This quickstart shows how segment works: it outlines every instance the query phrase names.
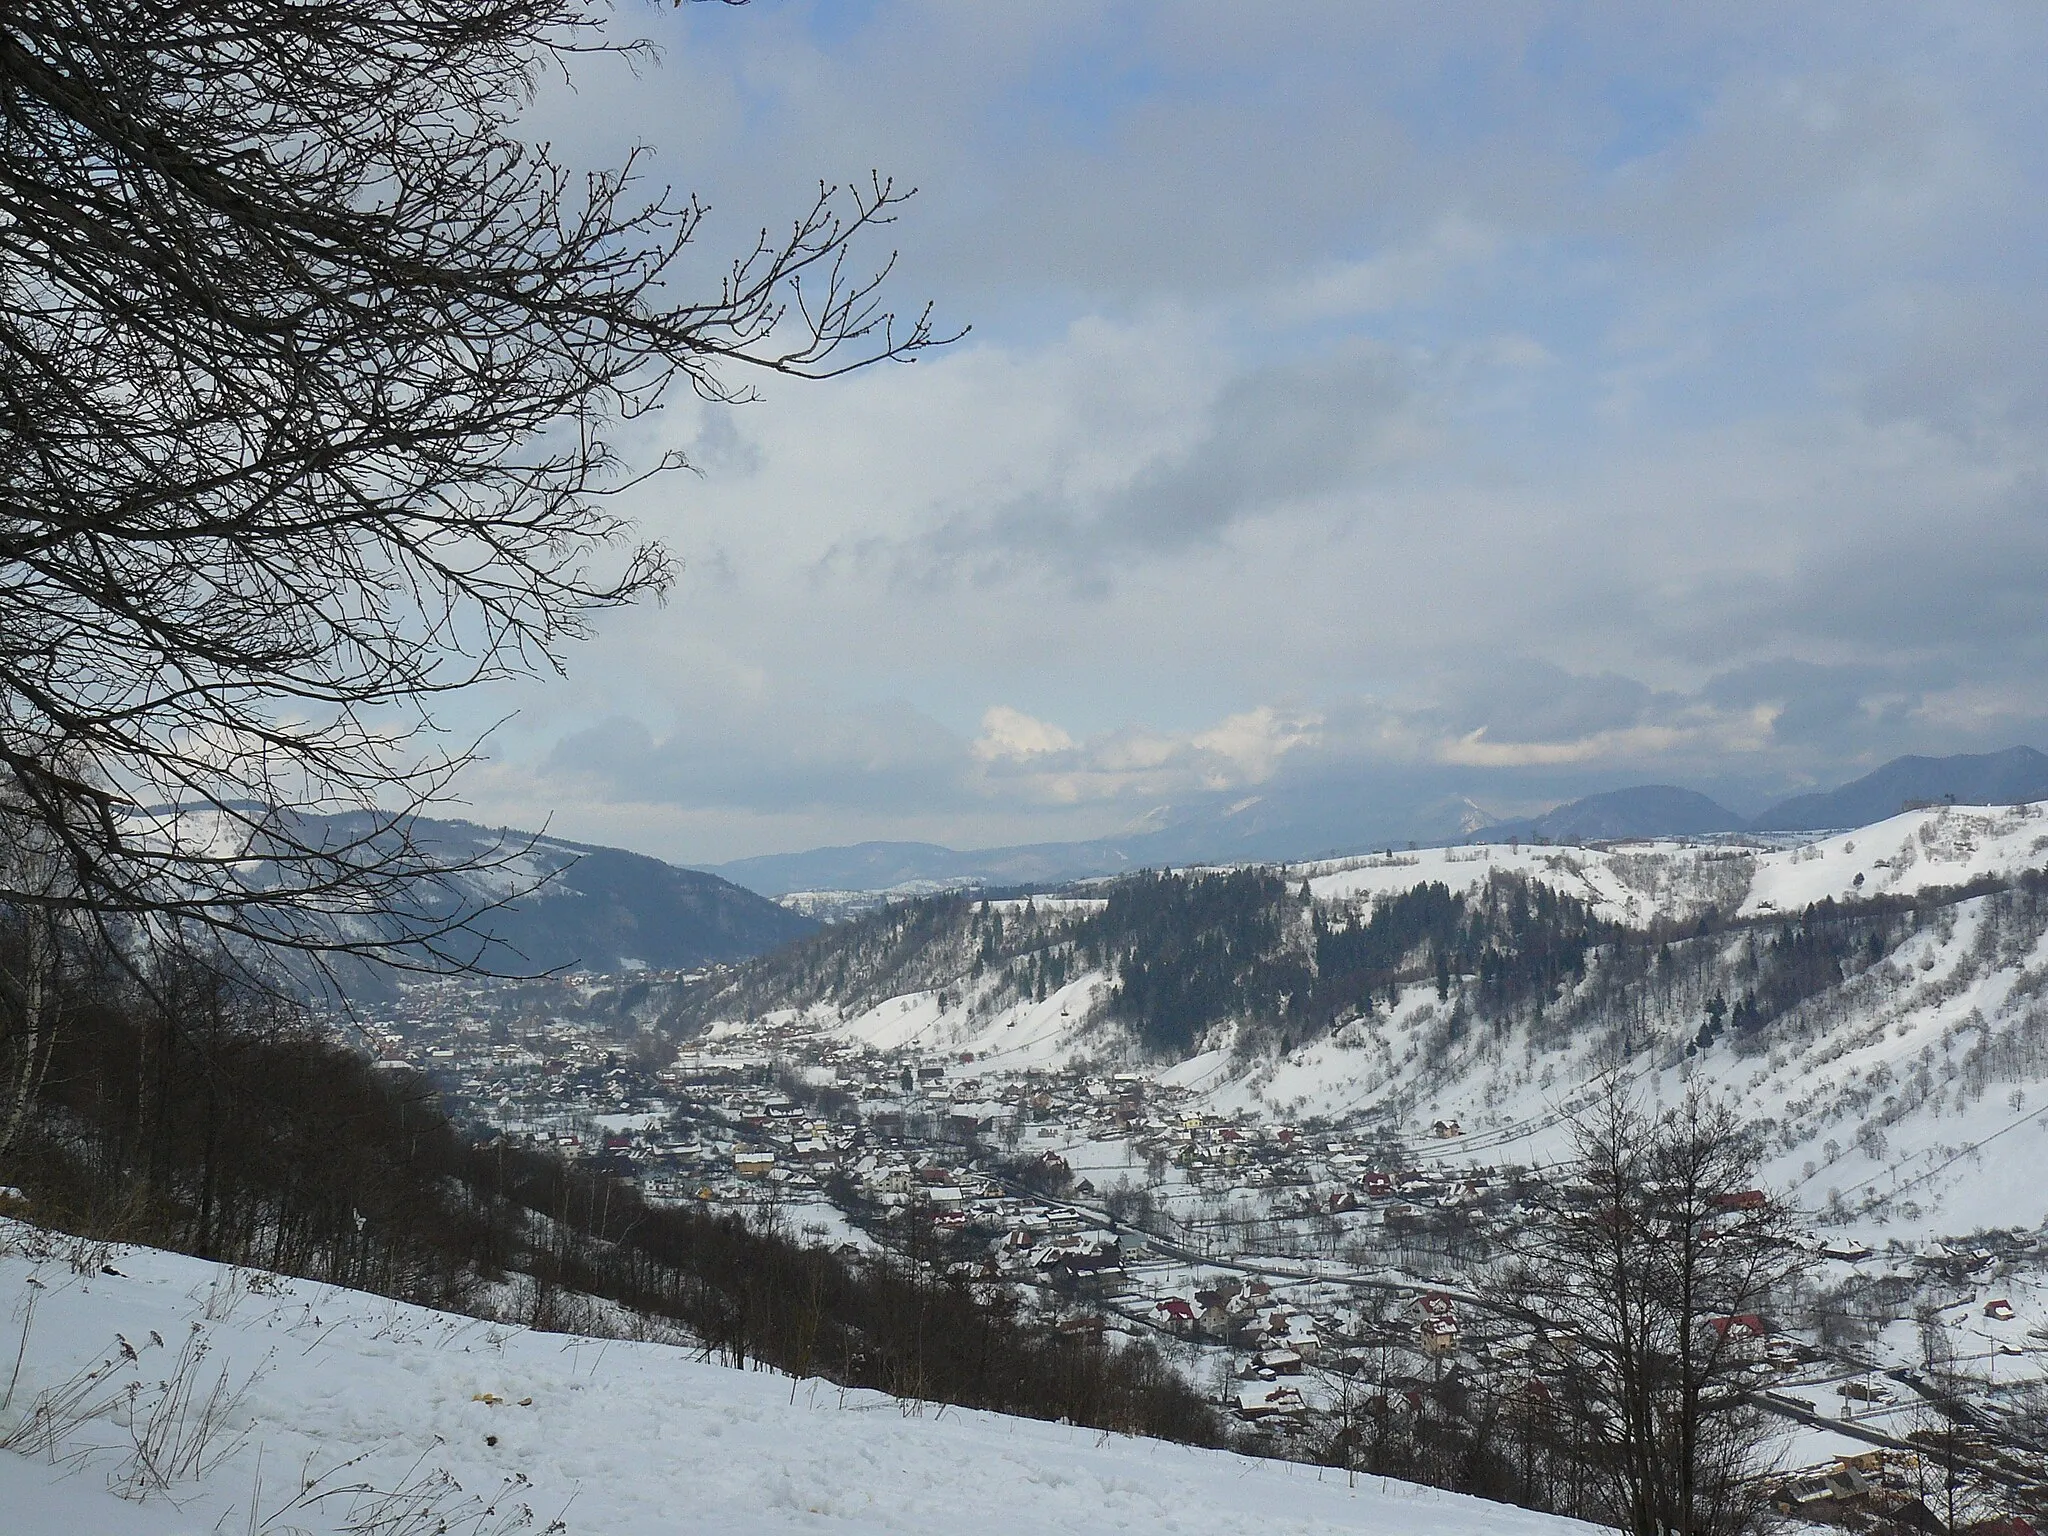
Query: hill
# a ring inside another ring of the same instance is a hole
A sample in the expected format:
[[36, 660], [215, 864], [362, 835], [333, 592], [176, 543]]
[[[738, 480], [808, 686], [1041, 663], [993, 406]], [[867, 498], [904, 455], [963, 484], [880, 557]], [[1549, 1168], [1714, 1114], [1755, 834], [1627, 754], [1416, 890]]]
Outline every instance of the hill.
[[1122, 1062], [1201, 1092], [1191, 1109], [1284, 1122], [1370, 1123], [1402, 1138], [1416, 1158], [1440, 1158], [1428, 1127], [1450, 1117], [1481, 1133], [1488, 1158], [1534, 1162], [1561, 1156], [1559, 1101], [1599, 1073], [1622, 1069], [1665, 1102], [1698, 1077], [1769, 1126], [1768, 1170], [1776, 1184], [1852, 1218], [1926, 1234], [2048, 1218], [2048, 1193], [2014, 1203], [2031, 1182], [1986, 1176], [1973, 1150], [1991, 1140], [2024, 1163], [2032, 1144], [2004, 1132], [2048, 1112], [2048, 1008], [2038, 1001], [2048, 962], [2048, 806], [1930, 808], [1796, 847], [1641, 842], [1625, 846], [1469, 845], [1178, 877], [1136, 876], [1065, 897], [982, 902], [954, 895], [906, 903], [830, 930], [750, 965], [691, 1003], [696, 1023], [729, 1042], [760, 1018], [806, 1025], [865, 1048], [972, 1059], [983, 1080], [1076, 1064]]
[[[536, 1332], [146, 1249], [53, 1248], [28, 1229], [0, 1223], [0, 1308], [28, 1321], [7, 1431], [22, 1422], [26, 1407], [94, 1375], [72, 1407], [127, 1401], [167, 1476], [159, 1488], [116, 1413], [51, 1415], [51, 1432], [0, 1451], [0, 1502], [14, 1536], [179, 1536], [214, 1530], [428, 1532], [494, 1536], [522, 1528], [568, 1536], [652, 1536], [685, 1528], [747, 1535], [826, 1527], [853, 1532], [1053, 1536], [1138, 1529], [1294, 1536], [1365, 1529], [1394, 1536], [1571, 1536], [1591, 1526], [1379, 1478], [1347, 1479], [1297, 1465], [914, 1401], [708, 1363], [690, 1346]], [[152, 1413], [180, 1384], [192, 1394], [185, 1412]]]
[[708, 867], [709, 872], [767, 896], [780, 897], [799, 892], [891, 892], [914, 893], [967, 886], [1055, 883], [1118, 872], [1135, 866], [1136, 859], [1114, 839], [999, 847], [965, 851], [919, 842], [872, 842], [753, 857]]
[[[455, 873], [416, 885], [414, 924], [430, 926], [460, 913], [477, 913], [472, 933], [448, 946], [499, 975], [529, 975], [573, 969], [615, 973], [643, 970], [682, 970], [759, 955], [817, 928], [814, 920], [721, 877], [624, 850], [462, 821], [417, 818], [409, 829], [418, 856]], [[377, 845], [377, 832], [360, 816], [302, 818], [293, 835], [309, 846], [348, 846], [363, 838]], [[390, 994], [397, 977], [383, 966], [351, 961], [334, 966], [333, 975], [351, 997], [368, 998]], [[354, 939], [388, 940], [402, 955], [400, 920], [349, 915], [318, 920]], [[260, 855], [249, 860], [251, 884], [260, 886], [266, 876]], [[242, 843], [250, 834], [238, 827], [222, 834]]]
[[516, 898], [485, 921], [498, 949], [538, 971], [575, 966], [600, 971], [688, 968], [757, 955], [814, 930], [816, 923], [728, 880], [627, 851], [544, 838], [533, 841], [530, 858], [552, 877], [529, 895]]
[[795, 907], [837, 919], [874, 903], [838, 899], [856, 893], [914, 896], [945, 889], [1059, 884], [1149, 868], [1241, 862], [1284, 862], [1405, 845], [1543, 839], [1565, 843], [1708, 835], [1741, 831], [1826, 830], [1869, 824], [1898, 813], [1908, 800], [2003, 806], [2048, 798], [2048, 756], [2024, 745], [1992, 754], [1900, 758], [1833, 791], [1793, 797], [1749, 820], [1703, 794], [1673, 785], [1637, 785], [1573, 799], [1535, 817], [1496, 820], [1469, 798], [1419, 774], [1373, 782], [1329, 776], [1270, 788], [1259, 795], [1213, 795], [1154, 811], [1120, 835], [1100, 839], [958, 850], [930, 843], [878, 842], [755, 857], [706, 867], [712, 873], [773, 898], [801, 895]]
[[929, 843], [877, 842], [747, 858], [704, 868], [750, 889], [779, 898], [801, 893], [813, 899], [797, 904], [836, 915], [845, 905], [817, 899], [830, 893], [928, 894], [934, 890], [1055, 884], [1177, 865], [1296, 859], [1422, 839], [1449, 841], [1484, 825], [1489, 816], [1468, 799], [1431, 790], [1423, 782], [1364, 785], [1347, 779], [1321, 779], [1250, 797], [1234, 793], [1198, 797], [1185, 805], [1158, 807], [1119, 835], [1095, 839], [957, 850]]

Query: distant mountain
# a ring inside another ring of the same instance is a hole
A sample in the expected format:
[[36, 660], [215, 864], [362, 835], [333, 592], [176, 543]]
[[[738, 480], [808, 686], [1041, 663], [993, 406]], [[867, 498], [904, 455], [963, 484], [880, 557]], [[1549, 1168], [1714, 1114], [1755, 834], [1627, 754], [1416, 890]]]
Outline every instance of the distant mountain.
[[1755, 830], [1824, 830], [1863, 826], [1898, 814], [1908, 801], [1938, 802], [1950, 797], [1962, 804], [2015, 804], [2048, 799], [2048, 756], [2026, 745], [1998, 752], [1935, 758], [1911, 756], [1897, 758], [1867, 775], [1830, 792], [1801, 795], [1775, 805], [1750, 822]]
[[573, 965], [604, 972], [628, 969], [633, 961], [654, 969], [676, 969], [752, 957], [812, 931], [816, 923], [728, 880], [623, 850], [542, 839], [534, 851], [561, 870], [545, 885], [488, 916], [484, 924], [499, 945], [522, 956], [537, 971]]
[[[412, 840], [423, 858], [459, 872], [423, 886], [414, 920], [436, 921], [465, 909], [480, 912], [474, 925], [482, 967], [502, 975], [528, 975], [571, 969], [605, 972], [682, 969], [756, 956], [817, 929], [816, 921], [727, 880], [632, 852], [458, 821], [420, 818], [411, 827]], [[365, 998], [389, 993], [396, 977], [384, 968], [366, 963], [337, 965], [336, 976], [346, 993]], [[361, 817], [322, 818], [325, 840], [339, 847], [370, 834]], [[400, 921], [368, 919], [372, 938], [387, 929], [397, 947]], [[317, 844], [323, 835], [307, 818], [296, 835]]]
[[[1863, 825], [1895, 815], [1908, 800], [1993, 804], [2048, 799], [2048, 756], [2027, 746], [1996, 753], [1939, 758], [1903, 757], [1836, 791], [1788, 799], [1750, 822], [1705, 795], [1672, 785], [1633, 786], [1572, 800], [1535, 817], [1496, 821], [1468, 797], [1444, 794], [1441, 781], [1419, 774], [1365, 780], [1330, 775], [1272, 787], [1254, 797], [1220, 793], [1157, 811], [1123, 834], [1099, 839], [959, 850], [925, 842], [875, 842], [756, 857], [706, 867], [709, 872], [773, 898], [799, 893], [879, 892], [905, 896], [964, 886], [1052, 885], [1143, 868], [1304, 860], [1419, 842], [1426, 846], [1515, 838], [1576, 842], [1769, 830], [1821, 830]], [[860, 908], [826, 901], [803, 904], [834, 918]]]
[[1052, 885], [1146, 868], [1200, 864], [1287, 860], [1363, 850], [1422, 839], [1451, 842], [1489, 820], [1486, 812], [1461, 796], [1427, 798], [1409, 786], [1364, 785], [1340, 780], [1311, 782], [1260, 796], [1212, 795], [1181, 806], [1160, 808], [1125, 833], [1098, 839], [960, 850], [918, 842], [874, 842], [754, 857], [701, 868], [770, 897], [806, 892], [882, 892], [922, 895], [934, 889], [968, 886]]
[[1588, 796], [1554, 808], [1537, 817], [1489, 824], [1474, 836], [1492, 843], [1512, 837], [1574, 843], [1645, 837], [1697, 835], [1744, 830], [1746, 823], [1740, 816], [1700, 793], [1669, 785], [1646, 785]]
[[1056, 882], [1114, 872], [1132, 865], [1107, 842], [1050, 843], [965, 851], [919, 842], [871, 842], [747, 858], [707, 868], [720, 877], [771, 897], [806, 891], [871, 891], [932, 889], [975, 884], [1005, 885]]

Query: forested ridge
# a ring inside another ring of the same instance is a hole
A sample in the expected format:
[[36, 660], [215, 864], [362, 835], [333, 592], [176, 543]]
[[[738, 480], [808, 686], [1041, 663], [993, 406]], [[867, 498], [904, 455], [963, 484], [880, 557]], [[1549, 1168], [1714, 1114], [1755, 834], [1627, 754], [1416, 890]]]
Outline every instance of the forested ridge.
[[1104, 1011], [1154, 1054], [1185, 1054], [1208, 1029], [1234, 1019], [1283, 1047], [1384, 1006], [1393, 989], [1422, 979], [1473, 978], [1481, 1004], [1503, 1009], [1584, 973], [1589, 951], [1618, 933], [1578, 899], [1516, 874], [1497, 874], [1476, 893], [1454, 893], [1438, 882], [1374, 902], [1337, 906], [1313, 901], [1275, 870], [1255, 868], [1220, 872], [1137, 874], [1066, 895], [1001, 900], [952, 893], [894, 903], [738, 968], [686, 1004], [685, 1022], [822, 1004], [850, 1013], [913, 991], [938, 991], [948, 1003], [974, 991], [981, 1007], [1046, 996], [1087, 971], [1112, 980]]
[[685, 996], [671, 1018], [680, 1029], [785, 1008], [823, 1007], [848, 1017], [910, 993], [934, 993], [942, 1009], [984, 1013], [1049, 996], [1086, 974], [1100, 979], [1087, 1015], [1120, 1028], [1144, 1055], [1181, 1058], [1226, 1023], [1241, 1050], [1286, 1050], [1355, 1022], [1370, 1029], [1409, 987], [1428, 986], [1452, 1011], [1446, 1027], [1527, 1025], [1535, 1042], [1555, 1044], [1585, 1029], [1627, 1038], [1634, 1020], [1678, 1011], [1694, 1018], [1695, 1048], [1762, 1049], [1770, 1026], [1883, 961], [1907, 936], [1973, 896], [2032, 903], [2046, 875], [1847, 902], [1822, 899], [1801, 911], [1740, 917], [1710, 907], [1692, 918], [1629, 926], [1599, 914], [1581, 897], [1520, 873], [1496, 871], [1464, 892], [1433, 881], [1369, 900], [1317, 900], [1277, 868], [1138, 874], [1061, 892], [1004, 898], [955, 893], [893, 903], [722, 973]]

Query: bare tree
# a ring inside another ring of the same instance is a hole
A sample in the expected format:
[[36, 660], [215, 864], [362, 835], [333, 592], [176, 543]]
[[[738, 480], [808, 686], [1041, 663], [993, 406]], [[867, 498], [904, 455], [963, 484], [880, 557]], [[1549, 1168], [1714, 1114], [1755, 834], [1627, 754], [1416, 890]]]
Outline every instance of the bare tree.
[[413, 826], [471, 754], [436, 730], [433, 700], [482, 680], [551, 669], [597, 611], [666, 589], [670, 556], [633, 536], [608, 499], [631, 484], [610, 435], [683, 385], [719, 403], [745, 399], [750, 370], [817, 378], [934, 344], [927, 313], [899, 322], [877, 289], [893, 258], [856, 269], [848, 252], [907, 196], [882, 179], [820, 191], [785, 231], [761, 238], [685, 294], [705, 209], [691, 197], [643, 186], [641, 161], [582, 176], [516, 137], [516, 117], [544, 75], [607, 43], [597, 4], [571, 0], [25, 0], [0, 15], [0, 820], [12, 842], [43, 838], [67, 873], [55, 884], [0, 877], [0, 902], [318, 950], [390, 952], [392, 913], [419, 964], [474, 959], [473, 911]]
[[1641, 1536], [1714, 1536], [1750, 1529], [1762, 1514], [1762, 1415], [1747, 1402], [1745, 1376], [1760, 1361], [1769, 1306], [1809, 1260], [1754, 1185], [1759, 1157], [1752, 1135], [1731, 1109], [1693, 1089], [1674, 1109], [1655, 1115], [1612, 1085], [1575, 1119], [1576, 1182], [1553, 1188], [1545, 1218], [1534, 1223], [1519, 1255], [1521, 1291], [1558, 1346], [1557, 1409], [1592, 1474], [1595, 1507], [1577, 1511]]
[[44, 900], [0, 905], [0, 1158], [4, 1158], [24, 1130], [54, 1053], [63, 1001], [60, 982], [70, 916], [56, 899], [67, 893], [69, 872], [44, 828], [34, 822], [0, 818], [0, 888], [37, 894]]

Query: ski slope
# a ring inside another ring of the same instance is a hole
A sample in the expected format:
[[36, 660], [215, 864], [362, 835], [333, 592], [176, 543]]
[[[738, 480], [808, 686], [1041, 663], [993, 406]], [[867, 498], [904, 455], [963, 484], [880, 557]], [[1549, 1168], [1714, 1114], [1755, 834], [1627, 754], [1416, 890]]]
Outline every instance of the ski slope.
[[25, 1229], [0, 1225], [0, 1298], [9, 1360], [29, 1323], [13, 1405], [0, 1415], [0, 1438], [18, 1426], [37, 1396], [105, 1360], [116, 1365], [90, 1401], [110, 1400], [134, 1382], [133, 1419], [144, 1420], [194, 1323], [207, 1350], [192, 1377], [201, 1391], [223, 1378], [231, 1399], [195, 1475], [138, 1499], [111, 1490], [133, 1474], [135, 1440], [119, 1412], [72, 1427], [40, 1455], [0, 1450], [0, 1525], [12, 1536], [172, 1536], [297, 1530], [320, 1536], [363, 1528], [375, 1491], [415, 1490], [382, 1508], [387, 1530], [494, 1536], [517, 1529], [622, 1536], [701, 1530], [740, 1536], [791, 1531], [1000, 1536], [1126, 1532], [1376, 1533], [1380, 1536], [1566, 1536], [1592, 1527], [1434, 1490], [1280, 1463], [897, 1399], [707, 1363], [680, 1347], [528, 1332], [305, 1282], [284, 1282], [153, 1250], [116, 1250], [110, 1273], [78, 1273], [60, 1252], [30, 1257]]

